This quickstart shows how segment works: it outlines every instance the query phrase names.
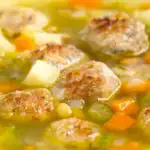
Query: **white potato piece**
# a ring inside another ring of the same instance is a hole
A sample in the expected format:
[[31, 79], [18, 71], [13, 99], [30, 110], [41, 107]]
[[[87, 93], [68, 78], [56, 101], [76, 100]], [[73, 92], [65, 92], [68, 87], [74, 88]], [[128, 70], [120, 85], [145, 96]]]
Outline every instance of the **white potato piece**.
[[40, 45], [38, 46], [49, 43], [52, 44], [62, 44], [63, 36], [63, 34], [50, 33], [42, 32], [35, 32], [34, 34], [33, 32], [33, 37], [37, 45]]
[[46, 61], [39, 60], [38, 59], [32, 67], [28, 74], [23, 82], [24, 85], [31, 86], [40, 86], [49, 87], [56, 82], [59, 76], [60, 72], [59, 70], [54, 64], [45, 62]]

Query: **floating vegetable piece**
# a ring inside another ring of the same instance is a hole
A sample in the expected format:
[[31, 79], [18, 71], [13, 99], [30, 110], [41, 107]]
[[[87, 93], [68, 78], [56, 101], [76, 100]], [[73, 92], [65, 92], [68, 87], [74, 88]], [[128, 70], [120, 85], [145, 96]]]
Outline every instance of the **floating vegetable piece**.
[[55, 64], [49, 62], [49, 63], [46, 62], [41, 60], [37, 60], [33, 66], [32, 67], [28, 74], [23, 82], [24, 85], [33, 86], [43, 86], [47, 87], [51, 86], [58, 80], [60, 72], [56, 65], [53, 65]]
[[92, 104], [88, 111], [89, 116], [93, 119], [98, 122], [103, 123], [107, 121], [112, 117], [113, 113], [109, 107], [104, 104], [100, 103], [95, 103], [93, 104]]
[[135, 120], [128, 116], [123, 114], [117, 113], [114, 115], [113, 115], [111, 119], [107, 122], [106, 122], [104, 126], [105, 126], [105, 128], [112, 131], [123, 132], [127, 130], [132, 127], [135, 122]]
[[36, 48], [36, 45], [33, 39], [30, 37], [26, 35], [21, 35], [15, 39], [14, 40], [13, 42], [16, 47], [17, 51], [21, 51], [20, 52], [27, 50], [32, 50]]
[[145, 25], [139, 21], [132, 18], [126, 14], [124, 13], [116, 13], [112, 15], [113, 16], [98, 18], [93, 18], [87, 26], [81, 33], [81, 38], [85, 41], [90, 45], [92, 49], [91, 51], [98, 55], [102, 53], [103, 54], [109, 55], [118, 58], [120, 58], [120, 56], [136, 56], [141, 54], [148, 50], [149, 47], [148, 36], [145, 31]]
[[116, 146], [112, 148], [109, 149], [112, 150], [140, 150], [140, 144], [136, 142], [129, 142], [128, 144], [120, 145], [121, 146]]
[[112, 102], [111, 107], [115, 112], [122, 112], [128, 115], [136, 115], [138, 113], [139, 109], [139, 108], [135, 100], [131, 97], [126, 97], [119, 100], [116, 100]]
[[52, 89], [53, 94], [59, 99], [82, 99], [92, 101], [103, 101], [108, 100], [119, 90], [121, 83], [119, 79], [117, 77], [104, 63], [100, 62], [93, 61], [89, 61], [79, 66], [71, 68], [65, 71], [62, 76], [59, 83], [54, 87]]
[[71, 107], [73, 116], [77, 117], [78, 118], [84, 119], [85, 118], [83, 110], [85, 103], [85, 101], [83, 100], [68, 100], [66, 103]]
[[60, 103], [56, 109], [56, 111], [59, 117], [62, 118], [67, 118], [71, 116], [72, 115], [72, 111], [70, 106], [64, 103]]
[[40, 89], [34, 89], [19, 91], [17, 91], [6, 94], [0, 96], [1, 101], [0, 102], [0, 118], [3, 119], [7, 120], [11, 120], [19, 122], [42, 121], [52, 120], [54, 118], [55, 114], [54, 110], [55, 106], [55, 103], [51, 94], [47, 89], [43, 88], [38, 88]]
[[46, 133], [46, 139], [53, 143], [53, 144], [62, 145], [72, 148], [89, 148], [90, 146], [96, 139], [101, 137], [101, 130], [98, 125], [95, 124], [90, 122], [79, 119], [74, 117], [75, 118], [70, 118], [57, 121], [51, 123], [49, 127], [47, 128]]
[[0, 129], [1, 133], [0, 138], [0, 146], [5, 148], [8, 149], [6, 148], [13, 149], [21, 149], [23, 147], [23, 143], [15, 134], [15, 127], [13, 126], [7, 126], [5, 127], [1, 126]]
[[40, 32], [37, 32], [33, 33], [33, 34], [36, 44], [40, 46], [40, 45], [47, 44], [63, 44], [63, 34], [52, 33]]

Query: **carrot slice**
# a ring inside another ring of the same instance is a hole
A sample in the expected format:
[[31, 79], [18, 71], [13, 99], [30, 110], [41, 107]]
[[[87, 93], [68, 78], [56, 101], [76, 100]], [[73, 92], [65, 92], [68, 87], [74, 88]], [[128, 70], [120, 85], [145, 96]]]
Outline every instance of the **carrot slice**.
[[131, 142], [129, 143], [124, 145], [118, 146], [111, 148], [109, 149], [112, 150], [139, 150], [140, 148], [140, 147], [139, 143], [135, 142]]
[[109, 130], [114, 131], [125, 131], [130, 128], [132, 127], [135, 122], [135, 120], [131, 118], [132, 117], [119, 113], [115, 113], [117, 114], [114, 114], [112, 118], [107, 122], [104, 124], [104, 127]]
[[36, 45], [32, 38], [26, 35], [22, 35], [20, 36], [15, 39], [14, 39], [13, 43], [15, 44], [17, 51], [21, 51], [30, 50], [34, 49], [36, 46]]
[[131, 97], [128, 97], [124, 98], [120, 100], [116, 100], [112, 102], [111, 107], [115, 112], [122, 112], [128, 115], [134, 115], [138, 113], [139, 108], [135, 100]]
[[28, 146], [24, 147], [24, 150], [35, 150], [35, 147], [31, 146]]
[[73, 7], [82, 7], [90, 9], [98, 8], [100, 3], [102, 0], [70, 0], [70, 6]]
[[22, 88], [21, 85], [18, 84], [13, 82], [0, 82], [0, 92], [5, 93], [11, 92], [16, 90], [20, 90]]
[[120, 92], [125, 94], [130, 93], [139, 93], [146, 92], [150, 87], [150, 82], [148, 81], [143, 81], [143, 82], [133, 85], [128, 85], [127, 82], [122, 82], [122, 84]]
[[150, 52], [147, 52], [144, 57], [144, 60], [146, 64], [150, 64]]

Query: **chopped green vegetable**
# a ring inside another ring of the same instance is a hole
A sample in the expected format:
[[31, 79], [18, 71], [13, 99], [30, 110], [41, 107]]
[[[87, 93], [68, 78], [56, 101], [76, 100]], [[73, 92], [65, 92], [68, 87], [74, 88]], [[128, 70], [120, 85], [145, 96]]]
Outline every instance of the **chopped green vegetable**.
[[83, 109], [85, 104], [85, 101], [83, 100], [71, 100], [67, 101], [67, 104], [71, 107], [73, 115], [73, 116], [83, 119], [84, 117]]
[[140, 100], [140, 104], [141, 108], [145, 108], [150, 106], [150, 92], [147, 92], [147, 93], [143, 95], [143, 93]]
[[114, 138], [112, 133], [105, 133], [100, 139], [100, 143], [99, 143], [102, 150], [106, 150], [109, 149], [113, 142]]
[[7, 127], [1, 127], [0, 131], [1, 129], [0, 142], [0, 147], [5, 147], [11, 149], [21, 148], [23, 145], [23, 144], [19, 138], [17, 138], [14, 132], [15, 132], [15, 130], [14, 126], [11, 126]]
[[111, 118], [113, 114], [109, 107], [104, 104], [100, 103], [93, 103], [95, 104], [91, 104], [93, 105], [89, 108], [88, 113], [90, 117], [94, 120], [98, 122], [103, 123], [107, 121]]

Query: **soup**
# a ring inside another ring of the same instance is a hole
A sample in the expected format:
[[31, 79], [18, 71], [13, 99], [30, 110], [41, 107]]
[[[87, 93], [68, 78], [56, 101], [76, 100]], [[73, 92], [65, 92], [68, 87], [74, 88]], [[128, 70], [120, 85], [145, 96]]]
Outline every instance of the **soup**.
[[35, 1], [22, 1], [18, 4], [12, 5], [8, 7], [3, 6], [0, 10], [0, 81], [0, 149], [5, 150], [109, 150], [150, 150], [150, 145], [150, 70], [149, 33], [149, 15], [150, 3], [147, 1], [135, 1], [131, 3], [130, 1], [105, 1], [95, 0], [91, 1], [79, 0], [74, 0], [52, 1]]

